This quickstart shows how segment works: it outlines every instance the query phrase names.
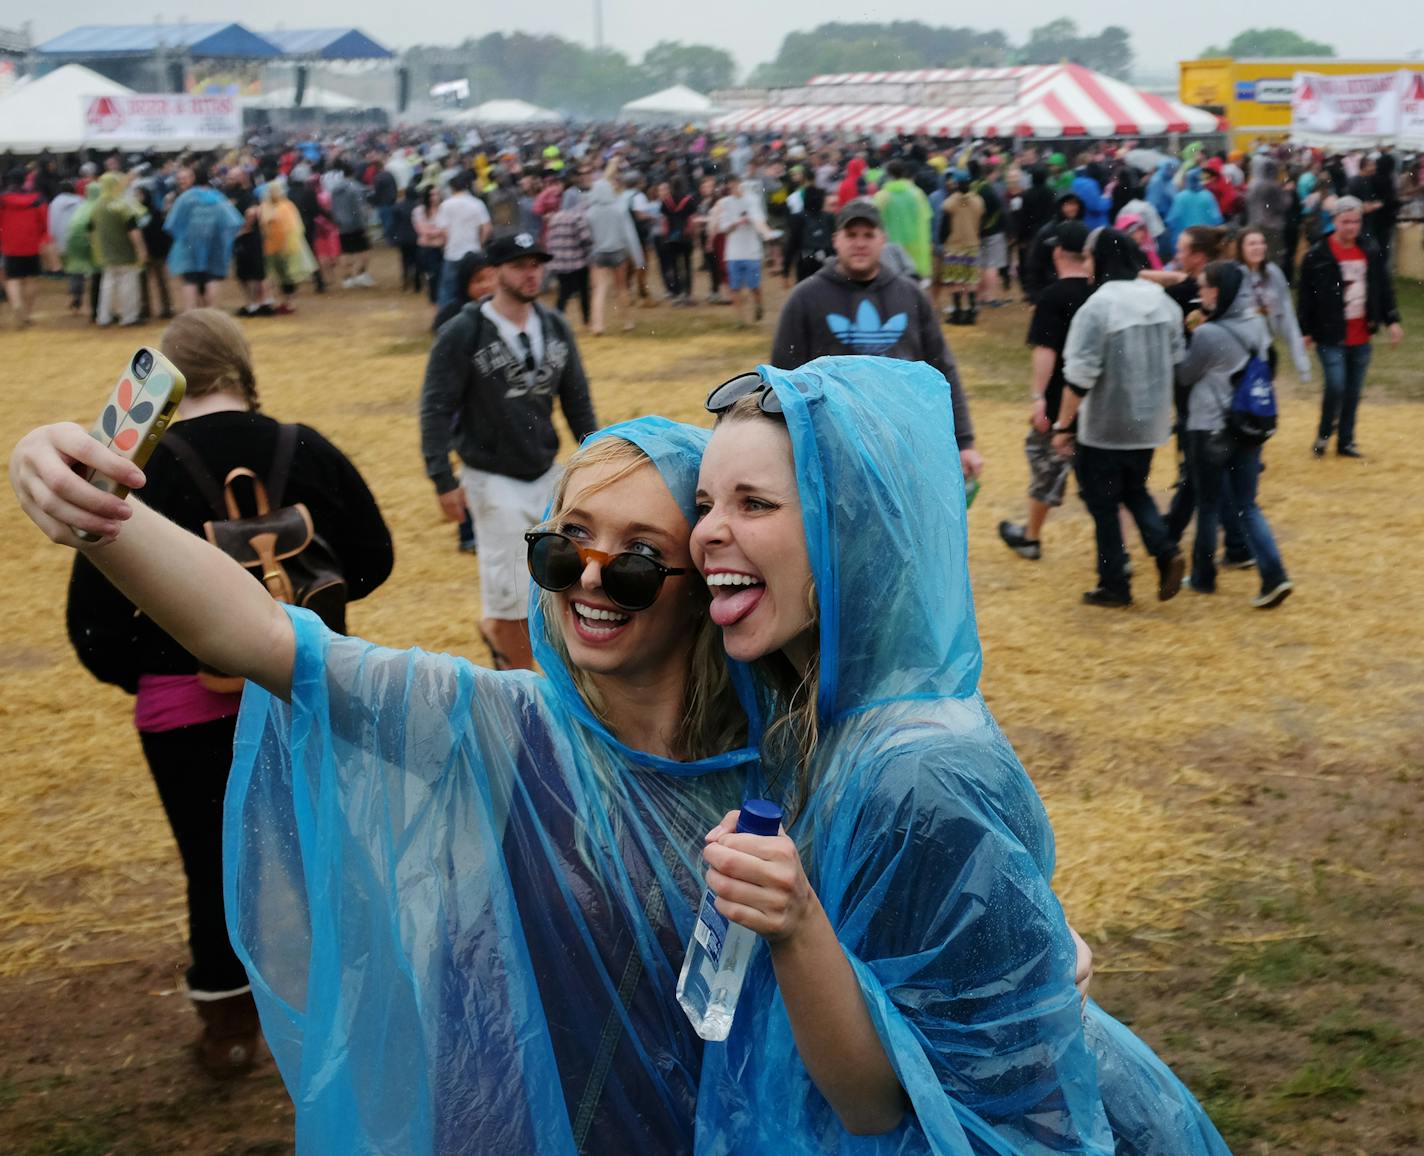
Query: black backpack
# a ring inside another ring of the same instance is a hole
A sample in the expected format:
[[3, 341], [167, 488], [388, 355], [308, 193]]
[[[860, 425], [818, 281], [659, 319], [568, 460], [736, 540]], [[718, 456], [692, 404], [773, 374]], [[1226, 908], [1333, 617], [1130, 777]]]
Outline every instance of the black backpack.
[[[277, 601], [313, 610], [331, 630], [345, 634], [349, 590], [336, 555], [316, 531], [306, 504], [281, 505], [297, 443], [298, 427], [292, 424], [280, 425], [271, 473], [265, 483], [251, 470], [241, 466], [230, 471], [221, 486], [177, 428], [169, 429], [163, 441], [214, 511], [214, 519], [203, 524], [206, 539], [250, 571]], [[209, 689], [230, 693], [240, 691], [244, 680], [204, 668], [199, 676]], [[243, 516], [236, 488], [243, 478], [248, 480], [254, 495], [255, 514]]]

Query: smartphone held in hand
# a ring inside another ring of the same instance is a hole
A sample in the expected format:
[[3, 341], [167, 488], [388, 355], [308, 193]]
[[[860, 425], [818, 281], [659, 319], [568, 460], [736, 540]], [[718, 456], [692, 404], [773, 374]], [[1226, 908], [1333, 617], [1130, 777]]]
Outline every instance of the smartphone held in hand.
[[[146, 463], [163, 432], [172, 420], [186, 388], [185, 376], [157, 349], [142, 347], [134, 353], [89, 434], [101, 444], [126, 458], [140, 468]], [[122, 498], [128, 493], [128, 488], [90, 469], [83, 476], [96, 487]], [[77, 530], [78, 537], [86, 541], [99, 541], [99, 536]]]

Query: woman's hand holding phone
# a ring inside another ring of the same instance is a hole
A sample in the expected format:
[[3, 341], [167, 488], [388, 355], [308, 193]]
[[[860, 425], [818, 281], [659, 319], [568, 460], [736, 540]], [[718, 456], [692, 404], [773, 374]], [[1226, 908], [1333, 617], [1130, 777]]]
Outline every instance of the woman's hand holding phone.
[[[9, 479], [24, 512], [52, 541], [73, 547], [101, 545], [114, 540], [133, 512], [127, 502], [85, 480], [80, 472], [90, 468], [128, 490], [140, 488], [145, 482], [143, 471], [122, 455], [100, 444], [76, 423], [59, 423], [36, 428], [16, 444], [9, 461]], [[86, 542], [75, 533], [79, 529], [98, 536], [96, 541]]]

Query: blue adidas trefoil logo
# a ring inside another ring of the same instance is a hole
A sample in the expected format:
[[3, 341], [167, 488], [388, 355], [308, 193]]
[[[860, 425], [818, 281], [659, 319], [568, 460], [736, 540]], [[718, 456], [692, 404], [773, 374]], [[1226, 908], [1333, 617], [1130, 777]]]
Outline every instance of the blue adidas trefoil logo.
[[868, 299], [862, 302], [857, 311], [854, 322], [842, 315], [835, 313], [829, 314], [826, 319], [831, 332], [840, 342], [858, 354], [879, 354], [893, 347], [902, 337], [907, 327], [908, 321], [906, 313], [898, 313], [883, 322], [874, 304]]

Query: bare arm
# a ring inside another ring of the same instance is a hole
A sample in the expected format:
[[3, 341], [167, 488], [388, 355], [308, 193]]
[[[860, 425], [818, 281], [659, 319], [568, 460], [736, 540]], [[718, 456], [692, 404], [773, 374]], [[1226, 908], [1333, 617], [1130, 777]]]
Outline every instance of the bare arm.
[[800, 1056], [810, 1076], [848, 1131], [858, 1135], [881, 1134], [899, 1126], [908, 1102], [871, 1019], [857, 977], [803, 869], [794, 842], [784, 834], [770, 837], [735, 833], [737, 812], [730, 812], [708, 836], [703, 855], [709, 866], [707, 885], [718, 895], [717, 908], [725, 917], [757, 932], [768, 944], [776, 977]]
[[[137, 502], [121, 500], [88, 484], [72, 470], [76, 464], [95, 467], [116, 481], [136, 488], [144, 484], [141, 470], [90, 438], [79, 425], [64, 423], [34, 429], [18, 443], [10, 459], [10, 481], [25, 513], [54, 542], [78, 548], [138, 608], [205, 665], [252, 680], [283, 699], [290, 697], [296, 643], [289, 619], [260, 583], [220, 550]], [[75, 536], [74, 527], [101, 535], [101, 542], [88, 545]]]

